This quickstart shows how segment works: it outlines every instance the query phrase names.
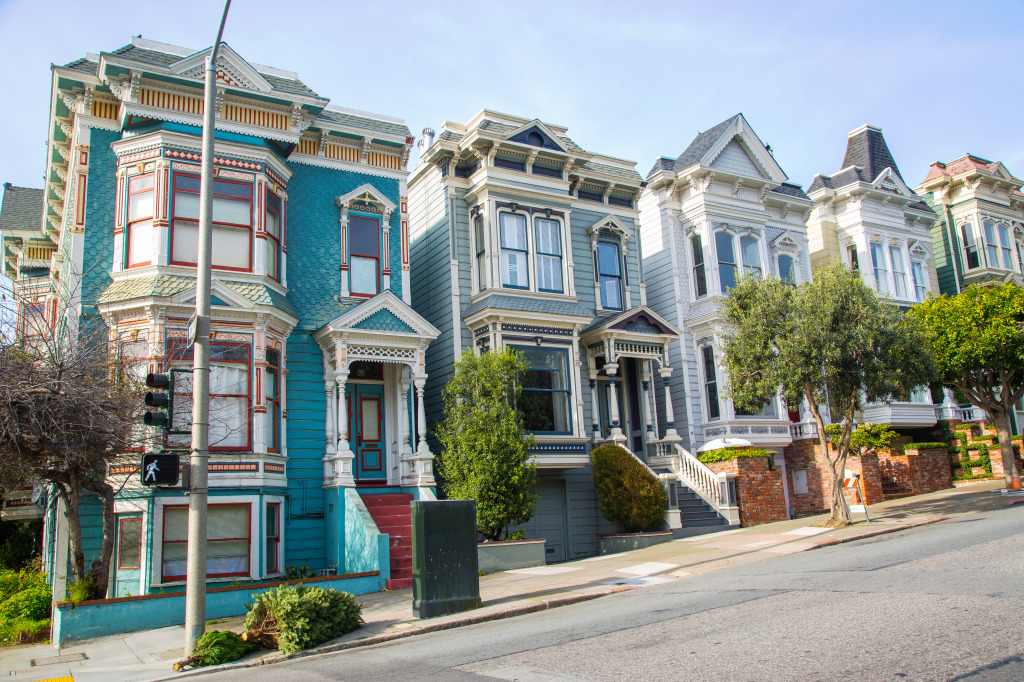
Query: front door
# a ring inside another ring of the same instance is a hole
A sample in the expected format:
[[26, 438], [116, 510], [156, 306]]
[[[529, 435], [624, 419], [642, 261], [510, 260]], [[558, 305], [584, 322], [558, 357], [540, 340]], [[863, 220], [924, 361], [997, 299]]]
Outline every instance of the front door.
[[350, 445], [355, 454], [355, 477], [357, 481], [382, 481], [386, 480], [384, 419], [383, 414], [384, 393], [383, 386], [379, 384], [349, 383], [346, 386], [346, 401], [349, 411], [349, 423]]

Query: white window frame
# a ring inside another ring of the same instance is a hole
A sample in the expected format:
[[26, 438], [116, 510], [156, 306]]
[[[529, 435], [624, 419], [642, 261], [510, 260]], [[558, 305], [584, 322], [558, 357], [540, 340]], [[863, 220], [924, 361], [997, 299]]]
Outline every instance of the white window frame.
[[[699, 366], [701, 381], [701, 402], [708, 422], [723, 420], [722, 411], [722, 397], [720, 388], [722, 383], [719, 377], [718, 366], [718, 360], [713, 345], [707, 344], [698, 347], [700, 355]], [[714, 381], [718, 416], [710, 415], [710, 399], [708, 395], [708, 385]], [[709, 378], [706, 363], [706, 351], [710, 351], [714, 376]]]
[[[959, 248], [963, 260], [964, 272], [982, 268], [982, 262], [983, 256], [979, 244], [978, 236], [973, 227], [974, 223], [973, 219], [960, 223], [958, 236]], [[970, 265], [970, 250], [973, 249], [977, 265], [973, 266]], [[970, 244], [965, 240], [970, 237]]]
[[910, 298], [907, 286], [907, 280], [903, 256], [903, 251], [901, 246], [897, 244], [890, 244], [888, 249], [890, 258], [892, 278], [894, 289], [893, 294], [895, 298], [904, 299]]
[[[689, 245], [692, 261], [692, 292], [695, 300], [706, 297], [708, 294], [707, 280], [708, 282], [707, 261], [705, 256], [702, 235], [698, 232], [696, 232], [689, 237]], [[703, 280], [703, 293], [701, 293], [697, 285], [698, 279], [698, 268], [700, 272], [700, 279]], [[700, 262], [696, 261], [699, 255]]]
[[[564, 294], [566, 290], [565, 273], [565, 253], [564, 222], [555, 217], [549, 217], [542, 215], [534, 215], [532, 221], [532, 256], [534, 263], [534, 271], [536, 275], [536, 291], [543, 293]], [[538, 221], [543, 221], [554, 223], [558, 234], [556, 242], [559, 250], [558, 254], [541, 252], [537, 239], [539, 227]], [[557, 282], [560, 289], [541, 289], [540, 284], [541, 263], [542, 259], [553, 259], [558, 258], [558, 275]]]
[[[764, 248], [762, 236], [755, 232], [749, 231], [738, 232], [728, 227], [722, 227], [713, 230], [714, 261], [717, 277], [718, 292], [724, 295], [728, 295], [728, 291], [723, 284], [721, 264], [725, 263], [732, 266], [735, 274], [734, 279], [737, 283], [741, 277], [752, 274], [750, 270], [756, 270], [755, 277], [764, 277]], [[719, 252], [718, 234], [725, 234], [730, 240], [734, 262], [722, 261]], [[758, 261], [756, 265], [748, 264], [744, 259], [743, 244], [744, 239], [751, 239], [755, 244]]]
[[[280, 496], [266, 496], [262, 504], [259, 495], [218, 495], [210, 498], [211, 503], [231, 505], [236, 504], [250, 504], [249, 576], [217, 577], [208, 578], [208, 582], [215, 583], [257, 579], [259, 575], [257, 568], [263, 569], [259, 560], [262, 553], [260, 549], [265, 538], [261, 531], [262, 525], [254, 509], [265, 514], [264, 502], [280, 502], [284, 511], [284, 498]], [[154, 501], [154, 508], [151, 545], [149, 549], [151, 557], [149, 583], [151, 587], [178, 585], [184, 585], [186, 580], [162, 581], [164, 517], [164, 507], [169, 506], [181, 506], [184, 501], [187, 505], [187, 500], [179, 497], [157, 497]], [[280, 548], [284, 547], [284, 538], [285, 528], [282, 522]], [[259, 542], [254, 541], [259, 537]]]
[[911, 259], [911, 274], [914, 287], [914, 299], [918, 302], [923, 302], [927, 297], [929, 291], [927, 270], [924, 261], [917, 259]]
[[[890, 294], [890, 289], [889, 285], [887, 265], [888, 259], [883, 241], [869, 241], [868, 246], [869, 256], [871, 260], [872, 269], [872, 273], [876, 286], [877, 291], [882, 294]], [[877, 255], [875, 248], [877, 245], [878, 251]]]

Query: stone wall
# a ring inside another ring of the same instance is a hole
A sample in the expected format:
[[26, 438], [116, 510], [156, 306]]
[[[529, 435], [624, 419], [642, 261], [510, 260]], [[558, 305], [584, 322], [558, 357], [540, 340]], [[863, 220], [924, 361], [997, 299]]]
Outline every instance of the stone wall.
[[787, 519], [787, 513], [781, 472], [769, 469], [768, 457], [739, 457], [728, 461], [707, 464], [716, 473], [726, 472], [736, 474], [735, 483], [740, 513], [741, 526], [748, 527]]

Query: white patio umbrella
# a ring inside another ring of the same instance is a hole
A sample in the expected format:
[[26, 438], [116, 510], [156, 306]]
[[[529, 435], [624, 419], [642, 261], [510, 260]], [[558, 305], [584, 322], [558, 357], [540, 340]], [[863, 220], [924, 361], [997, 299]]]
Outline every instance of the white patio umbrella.
[[744, 439], [738, 438], [720, 438], [707, 442], [698, 449], [698, 452], [702, 452], [736, 447], [741, 448], [752, 447], [752, 443]]

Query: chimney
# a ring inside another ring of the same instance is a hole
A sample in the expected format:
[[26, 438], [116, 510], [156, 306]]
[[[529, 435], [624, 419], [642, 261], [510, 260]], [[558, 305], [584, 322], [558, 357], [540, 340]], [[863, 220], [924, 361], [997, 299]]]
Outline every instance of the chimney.
[[422, 146], [420, 150], [422, 152], [431, 147], [434, 141], [435, 131], [431, 128], [427, 127], [422, 130], [422, 137], [421, 142]]

